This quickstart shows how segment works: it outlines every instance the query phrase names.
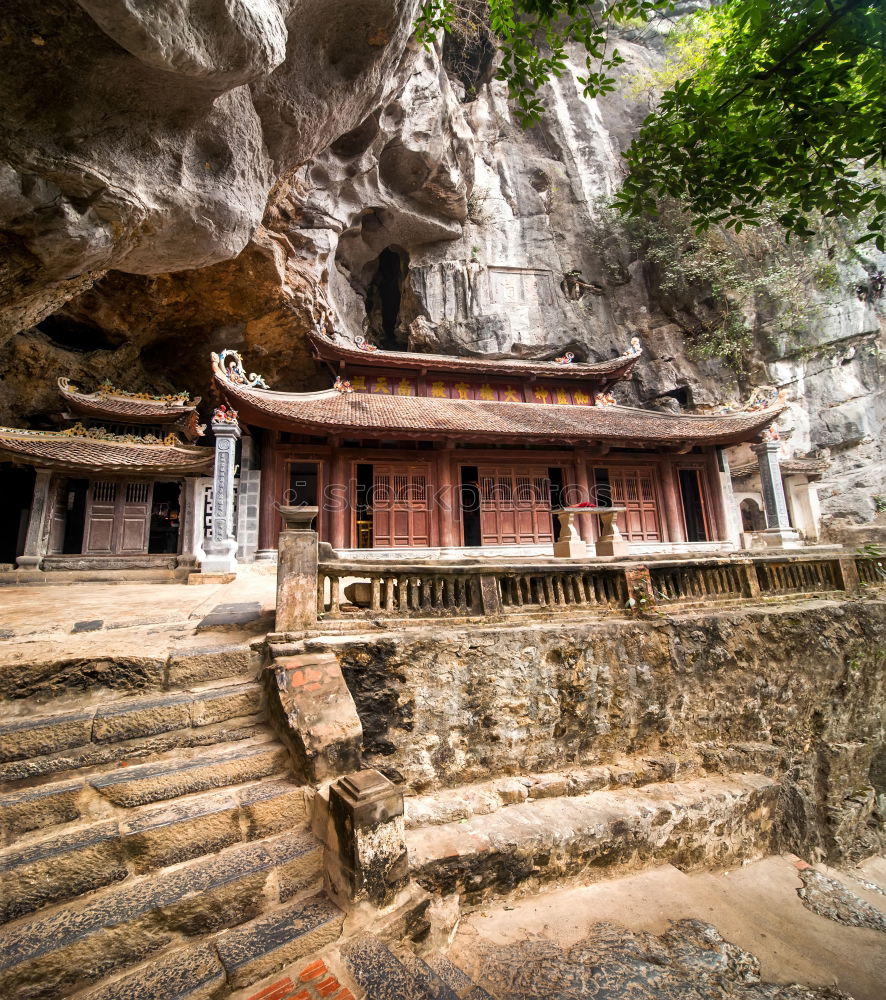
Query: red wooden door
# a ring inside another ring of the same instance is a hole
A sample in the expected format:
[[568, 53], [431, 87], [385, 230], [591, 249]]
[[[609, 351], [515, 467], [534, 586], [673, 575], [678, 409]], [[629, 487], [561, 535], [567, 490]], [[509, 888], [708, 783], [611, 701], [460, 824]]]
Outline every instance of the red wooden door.
[[429, 506], [428, 469], [426, 465], [409, 466], [393, 463], [389, 465], [374, 465], [373, 470], [372, 521], [373, 547], [428, 547], [431, 543], [431, 514]]
[[610, 468], [608, 472], [613, 506], [626, 508], [626, 512], [618, 516], [619, 528], [626, 539], [633, 542], [648, 541], [660, 541], [661, 537], [654, 474], [652, 469], [632, 469]]
[[480, 467], [478, 471], [479, 481], [481, 538], [483, 544], [538, 544], [553, 542], [550, 493], [550, 481], [546, 468]]

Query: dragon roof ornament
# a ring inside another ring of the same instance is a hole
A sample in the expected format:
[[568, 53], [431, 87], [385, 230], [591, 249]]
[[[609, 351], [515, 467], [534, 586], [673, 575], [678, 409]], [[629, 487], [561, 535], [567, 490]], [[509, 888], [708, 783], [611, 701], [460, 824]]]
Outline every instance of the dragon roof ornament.
[[214, 370], [226, 380], [236, 385], [240, 385], [250, 388], [269, 389], [268, 385], [261, 376], [253, 372], [247, 375], [243, 366], [242, 359], [237, 351], [230, 349], [225, 349], [218, 353], [211, 353]]

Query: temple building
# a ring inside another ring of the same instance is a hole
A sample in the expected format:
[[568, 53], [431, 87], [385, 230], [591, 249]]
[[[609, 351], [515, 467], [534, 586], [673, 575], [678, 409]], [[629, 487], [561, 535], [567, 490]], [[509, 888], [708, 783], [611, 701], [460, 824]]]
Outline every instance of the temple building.
[[[269, 390], [259, 376], [247, 374], [234, 351], [213, 355], [217, 387], [252, 441], [261, 471], [257, 557], [273, 555], [281, 525], [279, 505], [317, 505], [319, 538], [351, 556], [480, 549], [489, 554], [550, 554], [560, 526], [554, 512], [565, 507], [623, 507], [617, 522], [632, 554], [728, 551], [740, 547], [741, 526], [723, 449], [742, 442], [756, 442], [781, 410], [781, 404], [719, 415], [677, 415], [617, 405], [609, 392], [617, 382], [629, 379], [641, 352], [636, 341], [622, 356], [594, 364], [576, 363], [570, 354], [551, 361], [469, 358], [379, 350], [364, 342], [346, 346], [318, 333], [310, 337], [314, 355], [328, 366], [333, 387], [320, 392], [292, 393]], [[593, 545], [600, 529], [597, 516], [579, 516], [575, 522], [583, 540]]]
[[193, 566], [198, 560], [195, 541], [202, 537], [203, 526], [194, 524], [203, 503], [196, 492], [199, 481], [212, 468], [213, 450], [192, 445], [204, 432], [197, 422], [197, 399], [190, 401], [187, 393], [158, 396], [125, 392], [105, 383], [96, 392], [84, 393], [63, 378], [58, 382], [67, 428], [60, 430], [34, 430], [0, 427], [0, 467], [7, 485], [5, 503], [19, 512], [11, 524], [14, 534], [5, 540], [5, 560], [32, 569], [149, 567], [153, 564]]

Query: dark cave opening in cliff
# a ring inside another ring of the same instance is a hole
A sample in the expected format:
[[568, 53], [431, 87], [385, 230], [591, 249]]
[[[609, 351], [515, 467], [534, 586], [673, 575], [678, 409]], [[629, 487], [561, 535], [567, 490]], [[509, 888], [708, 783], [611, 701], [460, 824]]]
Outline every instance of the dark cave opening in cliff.
[[403, 349], [405, 336], [400, 324], [403, 283], [408, 269], [409, 255], [399, 247], [392, 246], [383, 250], [377, 259], [375, 273], [369, 282], [366, 293], [367, 331], [370, 339], [379, 347], [390, 350]]
[[68, 349], [84, 353], [99, 350], [115, 350], [122, 344], [122, 339], [114, 339], [104, 330], [96, 326], [76, 320], [62, 314], [54, 314], [41, 321], [36, 328], [57, 345]]

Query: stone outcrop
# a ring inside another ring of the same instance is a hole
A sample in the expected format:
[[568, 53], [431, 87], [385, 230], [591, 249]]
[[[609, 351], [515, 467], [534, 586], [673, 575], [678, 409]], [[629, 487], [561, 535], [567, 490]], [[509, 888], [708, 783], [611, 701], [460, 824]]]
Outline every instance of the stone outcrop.
[[0, 173], [0, 228], [5, 258], [1, 289], [7, 331], [14, 332], [38, 320], [109, 267], [138, 275], [201, 267], [233, 257], [244, 248], [263, 215], [272, 184], [358, 124], [374, 107], [408, 40], [415, 4], [378, 0], [330, 4], [317, 0], [240, 0], [217, 7], [176, 0], [147, 6], [123, 0], [67, 0], [50, 7], [21, 2], [6, 6], [3, 16], [4, 57], [0, 78], [4, 132]]

